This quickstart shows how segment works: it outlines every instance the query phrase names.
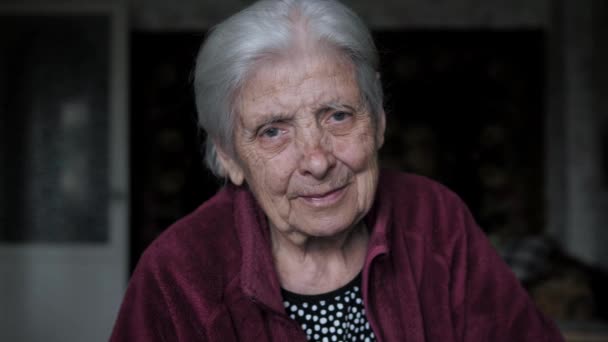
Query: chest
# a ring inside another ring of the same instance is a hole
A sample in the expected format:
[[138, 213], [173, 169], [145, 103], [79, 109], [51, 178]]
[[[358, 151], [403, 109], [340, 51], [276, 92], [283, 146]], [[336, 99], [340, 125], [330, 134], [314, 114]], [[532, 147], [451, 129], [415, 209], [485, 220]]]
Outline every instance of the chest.
[[[374, 259], [373, 263], [367, 265], [362, 280], [362, 295], [364, 308], [370, 325], [378, 341], [447, 341], [454, 340], [452, 329], [452, 315], [450, 307], [449, 278], [441, 261], [425, 255], [424, 264], [416, 265], [411, 264], [408, 257], [404, 256], [393, 258], [389, 255], [383, 255]], [[225, 296], [226, 300], [212, 317], [208, 326], [207, 335], [210, 341], [278, 341], [301, 342], [307, 341], [306, 334], [299, 323], [290, 316], [289, 310], [278, 312], [272, 310], [239, 293]]]
[[243, 297], [232, 301], [228, 301], [217, 311], [207, 325], [207, 336], [209, 341], [220, 341], [224, 342], [243, 341], [269, 342], [274, 341], [306, 342], [306, 336], [302, 330], [295, 321], [285, 314], [274, 312], [263, 307], [264, 306], [251, 300], [250, 298]]

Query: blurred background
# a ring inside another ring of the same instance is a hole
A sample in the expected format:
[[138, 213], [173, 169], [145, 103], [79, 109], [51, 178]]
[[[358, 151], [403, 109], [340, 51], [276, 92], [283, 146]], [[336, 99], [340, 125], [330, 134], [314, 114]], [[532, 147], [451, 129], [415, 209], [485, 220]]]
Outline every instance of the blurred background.
[[[253, 1], [155, 0], [91, 0], [75, 2], [56, 0], [0, 0], [0, 341], [107, 341], [128, 278], [142, 252], [164, 229], [214, 194], [221, 185], [202, 165], [201, 132], [197, 129], [191, 82], [192, 64], [207, 29]], [[437, 1], [411, 0], [346, 1], [372, 28], [380, 53], [388, 119], [387, 141], [381, 152], [381, 165], [425, 175], [446, 184], [463, 198], [484, 231], [543, 311], [557, 321], [569, 341], [608, 341], [608, 87], [608, 2], [601, 0], [448, 0]]]

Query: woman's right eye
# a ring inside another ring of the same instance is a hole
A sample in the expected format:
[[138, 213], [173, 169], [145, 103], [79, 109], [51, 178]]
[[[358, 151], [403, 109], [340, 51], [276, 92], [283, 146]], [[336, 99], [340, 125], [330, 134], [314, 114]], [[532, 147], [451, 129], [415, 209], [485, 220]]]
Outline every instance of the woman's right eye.
[[268, 128], [263, 130], [261, 136], [269, 138], [272, 138], [278, 136], [280, 132], [280, 129], [276, 127], [270, 127]]

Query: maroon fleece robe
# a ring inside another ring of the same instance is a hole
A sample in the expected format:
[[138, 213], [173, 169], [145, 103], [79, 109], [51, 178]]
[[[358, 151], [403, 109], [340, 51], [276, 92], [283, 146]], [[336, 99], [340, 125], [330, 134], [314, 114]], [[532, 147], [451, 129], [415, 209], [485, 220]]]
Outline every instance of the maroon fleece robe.
[[[563, 341], [556, 326], [540, 313], [507, 266], [495, 252], [459, 198], [439, 184], [418, 176], [382, 171], [374, 205], [365, 219], [371, 235], [363, 271], [362, 290], [367, 315], [378, 341], [471, 341]], [[287, 341], [291, 342], [306, 341], [305, 335], [297, 323], [287, 316], [283, 307], [279, 283], [272, 259], [267, 223], [263, 213], [246, 187], [225, 186], [218, 194], [164, 232], [144, 253], [131, 279], [110, 341]]]

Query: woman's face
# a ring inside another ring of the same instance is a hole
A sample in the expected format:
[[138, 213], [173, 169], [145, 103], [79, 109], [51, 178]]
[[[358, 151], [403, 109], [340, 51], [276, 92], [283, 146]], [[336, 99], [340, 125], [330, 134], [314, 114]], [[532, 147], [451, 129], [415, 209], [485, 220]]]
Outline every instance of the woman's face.
[[220, 158], [233, 182], [239, 184], [245, 180], [269, 219], [271, 227], [296, 239], [312, 237], [331, 237], [347, 230], [359, 221], [372, 206], [378, 177], [377, 151], [383, 142], [384, 128], [384, 112], [375, 123], [371, 114], [361, 97], [352, 63], [330, 53], [317, 51], [284, 58], [260, 65], [244, 85], [237, 101], [237, 119], [234, 139], [236, 155], [233, 159], [220, 151]]

